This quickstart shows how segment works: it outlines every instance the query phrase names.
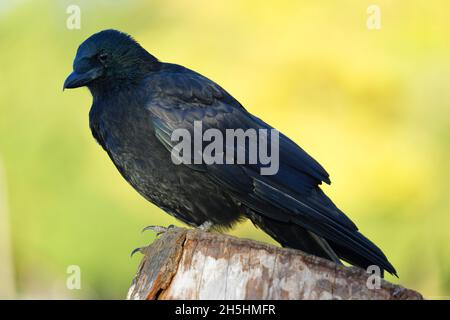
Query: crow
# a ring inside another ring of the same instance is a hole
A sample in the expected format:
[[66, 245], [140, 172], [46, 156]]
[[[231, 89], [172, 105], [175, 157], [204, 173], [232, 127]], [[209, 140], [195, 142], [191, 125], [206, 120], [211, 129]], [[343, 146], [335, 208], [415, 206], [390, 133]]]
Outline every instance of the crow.
[[[379, 266], [381, 274], [386, 271], [396, 276], [396, 271], [381, 250], [358, 231], [356, 226], [325, 194], [319, 186], [323, 183], [330, 184], [329, 176], [322, 166], [295, 143], [280, 132], [277, 141], [279, 162], [276, 174], [261, 175], [262, 163], [237, 162], [215, 163], [177, 163], [172, 156], [177, 144], [172, 135], [179, 128], [193, 134], [195, 122], [201, 122], [204, 130], [213, 129], [225, 135], [229, 129], [274, 130], [271, 126], [250, 113], [232, 96], [219, 85], [202, 75], [180, 65], [162, 62], [148, 52], [128, 34], [110, 29], [93, 34], [79, 46], [73, 64], [73, 71], [64, 82], [64, 88], [76, 88], [86, 86], [92, 94], [93, 101], [89, 114], [89, 124], [94, 137], [107, 153], [120, 173], [138, 193], [167, 213], [189, 225], [207, 230], [226, 230], [242, 220], [249, 219], [283, 246], [303, 251], [338, 263], [342, 260], [365, 269], [372, 265]], [[235, 148], [243, 148], [248, 156], [248, 140], [242, 147], [233, 142]], [[268, 143], [272, 151], [275, 144]]]

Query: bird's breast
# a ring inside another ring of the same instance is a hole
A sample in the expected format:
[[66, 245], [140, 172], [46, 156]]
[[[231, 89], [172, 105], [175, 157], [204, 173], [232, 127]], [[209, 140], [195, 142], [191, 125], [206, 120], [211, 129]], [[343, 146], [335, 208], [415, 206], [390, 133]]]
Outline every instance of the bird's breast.
[[112, 105], [109, 106], [108, 105], [93, 106], [90, 113], [90, 126], [93, 134], [96, 139], [107, 152], [113, 162], [124, 177], [135, 187], [147, 186], [158, 180], [162, 168], [170, 159], [170, 155], [159, 142], [154, 134], [154, 130], [152, 124], [149, 113], [143, 108], [134, 108], [131, 106], [123, 106], [119, 107]]
[[[120, 110], [111, 110], [109, 106], [92, 108], [90, 115], [91, 128], [94, 135], [106, 151], [121, 174], [141, 195], [174, 216], [188, 224], [199, 225], [206, 221], [211, 221], [217, 224], [227, 226], [237, 219], [240, 213], [227, 194], [204, 174], [191, 169], [183, 165], [176, 165], [172, 162], [170, 153], [156, 137], [149, 112], [144, 109], [136, 109], [124, 107]], [[212, 218], [208, 214], [213, 214]]]

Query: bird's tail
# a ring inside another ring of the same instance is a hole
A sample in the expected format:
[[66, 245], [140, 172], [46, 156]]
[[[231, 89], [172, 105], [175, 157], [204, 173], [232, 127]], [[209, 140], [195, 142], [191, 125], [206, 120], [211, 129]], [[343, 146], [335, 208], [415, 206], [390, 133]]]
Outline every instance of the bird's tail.
[[[313, 233], [294, 223], [277, 221], [258, 214], [250, 214], [249, 216], [254, 224], [272, 237], [284, 247], [301, 250], [307, 253], [327, 259], [339, 264], [341, 264], [340, 259], [367, 270], [368, 267], [376, 264], [365, 256], [360, 254], [356, 251], [337, 244]], [[376, 248], [376, 254], [381, 256], [387, 262], [379, 266], [380, 270], [380, 275], [384, 276], [384, 270], [396, 275], [395, 270], [381, 251], [377, 247], [361, 234], [356, 231], [357, 237], [361, 239], [361, 243], [371, 243], [371, 249]]]
[[293, 223], [282, 222], [262, 216], [258, 214], [249, 214], [250, 218], [256, 227], [260, 228], [278, 242], [284, 247], [301, 250], [307, 253], [327, 259], [339, 264], [341, 263], [339, 257], [330, 246], [326, 240], [305, 229], [304, 228]]

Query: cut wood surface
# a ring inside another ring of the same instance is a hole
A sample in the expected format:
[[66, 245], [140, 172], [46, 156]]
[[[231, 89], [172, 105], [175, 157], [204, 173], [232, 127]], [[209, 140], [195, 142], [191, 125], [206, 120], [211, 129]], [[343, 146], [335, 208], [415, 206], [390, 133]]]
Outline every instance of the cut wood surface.
[[388, 299], [392, 300], [409, 299], [423, 299], [418, 292], [382, 280], [377, 289], [367, 283], [373, 284], [371, 275], [359, 268], [342, 266], [321, 258], [313, 256], [297, 250], [282, 248], [246, 239], [242, 239], [218, 233], [180, 228], [170, 228], [150, 245], [141, 251], [144, 255], [128, 293], [128, 299], [280, 299]]

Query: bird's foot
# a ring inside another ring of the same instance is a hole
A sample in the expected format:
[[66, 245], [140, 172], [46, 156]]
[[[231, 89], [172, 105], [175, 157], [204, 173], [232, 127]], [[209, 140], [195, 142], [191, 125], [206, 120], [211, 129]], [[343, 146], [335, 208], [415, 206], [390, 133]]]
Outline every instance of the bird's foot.
[[206, 232], [210, 231], [213, 226], [213, 223], [210, 221], [205, 221], [205, 222], [201, 224], [198, 228], [199, 229]]
[[142, 232], [144, 232], [148, 230], [150, 230], [156, 233], [157, 236], [159, 236], [164, 233], [171, 229], [176, 227], [173, 225], [169, 225], [168, 227], [158, 226], [148, 226], [143, 229]]
[[[156, 236], [160, 236], [162, 234], [166, 232], [170, 229], [175, 228], [175, 226], [173, 225], [169, 225], [168, 227], [158, 226], [148, 226], [144, 228], [141, 232], [144, 232], [148, 230], [154, 231], [156, 234]], [[130, 256], [132, 257], [136, 252], [144, 253], [143, 251], [148, 247], [139, 247], [137, 248], [136, 248], [132, 251]]]
[[130, 257], [133, 257], [134, 254], [138, 252], [143, 253], [144, 249], [148, 247], [139, 247], [134, 249], [133, 249], [130, 255]]

